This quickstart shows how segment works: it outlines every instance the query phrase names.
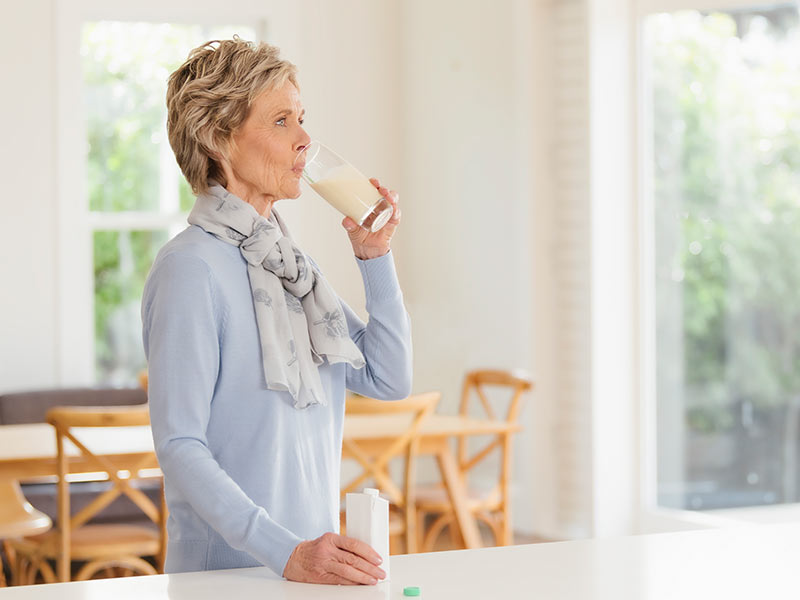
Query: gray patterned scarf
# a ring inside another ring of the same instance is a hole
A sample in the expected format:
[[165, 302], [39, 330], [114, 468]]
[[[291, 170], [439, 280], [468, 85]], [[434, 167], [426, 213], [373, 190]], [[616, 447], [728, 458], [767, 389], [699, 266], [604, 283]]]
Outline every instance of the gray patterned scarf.
[[350, 338], [342, 308], [334, 291], [309, 259], [292, 241], [285, 224], [273, 208], [269, 219], [264, 218], [249, 204], [229, 192], [219, 184], [210, 181], [210, 191], [198, 196], [188, 220], [224, 242], [237, 246], [247, 263], [262, 351], [264, 375], [269, 389], [290, 392], [296, 408], [301, 409], [314, 404], [328, 405], [317, 368], [326, 358], [329, 363], [346, 362], [358, 369], [365, 365], [363, 355]]

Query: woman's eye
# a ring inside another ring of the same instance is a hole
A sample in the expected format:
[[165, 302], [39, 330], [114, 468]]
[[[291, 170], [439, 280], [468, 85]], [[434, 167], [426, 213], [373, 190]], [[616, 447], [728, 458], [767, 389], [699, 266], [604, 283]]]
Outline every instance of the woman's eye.
[[305, 119], [300, 119], [299, 122], [300, 125], [303, 125], [305, 121]]
[[276, 122], [276, 125], [283, 126], [287, 125], [286, 124], [286, 119], [285, 117], [280, 119]]

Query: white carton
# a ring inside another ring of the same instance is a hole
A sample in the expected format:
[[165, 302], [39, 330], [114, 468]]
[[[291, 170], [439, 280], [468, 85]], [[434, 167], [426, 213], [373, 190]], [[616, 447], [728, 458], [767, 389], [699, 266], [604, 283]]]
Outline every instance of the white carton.
[[347, 493], [346, 498], [346, 535], [364, 542], [371, 546], [382, 557], [382, 562], [380, 566], [386, 574], [384, 581], [390, 580], [389, 567], [389, 502], [379, 496], [379, 490], [372, 488], [364, 488], [363, 493]]

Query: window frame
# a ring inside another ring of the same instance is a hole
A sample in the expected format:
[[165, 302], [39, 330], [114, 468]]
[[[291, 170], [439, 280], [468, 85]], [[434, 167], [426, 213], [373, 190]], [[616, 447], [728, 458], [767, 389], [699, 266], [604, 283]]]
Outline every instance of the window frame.
[[658, 505], [656, 375], [655, 248], [653, 178], [649, 165], [652, 161], [653, 151], [651, 139], [652, 127], [649, 117], [648, 92], [649, 81], [646, 67], [643, 34], [644, 20], [653, 14], [686, 10], [754, 9], [759, 7], [781, 4], [781, 0], [766, 1], [762, 0], [634, 0], [636, 4], [634, 30], [637, 136], [634, 170], [638, 179], [637, 186], [639, 216], [640, 258], [638, 300], [640, 319], [639, 333], [640, 361], [639, 403], [640, 409], [639, 427], [641, 432], [640, 449], [642, 458], [639, 467], [640, 492], [639, 529], [642, 533], [721, 527], [749, 523], [791, 522], [800, 520], [800, 503], [709, 510], [705, 511], [672, 509]]
[[55, 3], [56, 129], [56, 235], [56, 289], [58, 295], [55, 338], [57, 367], [56, 380], [61, 387], [95, 385], [93, 248], [92, 237], [96, 230], [164, 229], [174, 232], [185, 223], [185, 213], [137, 212], [94, 212], [89, 210], [87, 179], [87, 126], [82, 94], [82, 74], [79, 50], [81, 30], [84, 23], [93, 21], [166, 22], [212, 26], [222, 23], [233, 23], [252, 26], [260, 40], [269, 40], [291, 54], [296, 44], [297, 11], [292, 3], [260, 2], [253, 0], [228, 0], [224, 5], [208, 0], [175, 0], [168, 3], [157, 0], [140, 0], [135, 3], [112, 3], [102, 0], [69, 0]]

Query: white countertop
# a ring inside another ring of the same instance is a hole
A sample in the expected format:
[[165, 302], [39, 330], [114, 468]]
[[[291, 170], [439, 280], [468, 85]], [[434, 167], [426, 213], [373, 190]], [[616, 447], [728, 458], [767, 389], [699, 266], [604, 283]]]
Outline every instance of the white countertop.
[[745, 526], [736, 528], [483, 549], [396, 556], [391, 558], [392, 581], [372, 587], [324, 586], [293, 583], [282, 580], [265, 568], [137, 577], [0, 589], [0, 599], [119, 600], [125, 599], [196, 600], [259, 598], [274, 600], [325, 600], [330, 599], [401, 600], [404, 586], [420, 586], [422, 600], [445, 599], [484, 599], [609, 600], [698, 599], [709, 600], [738, 598], [765, 599], [800, 598], [800, 524], [787, 525]]

